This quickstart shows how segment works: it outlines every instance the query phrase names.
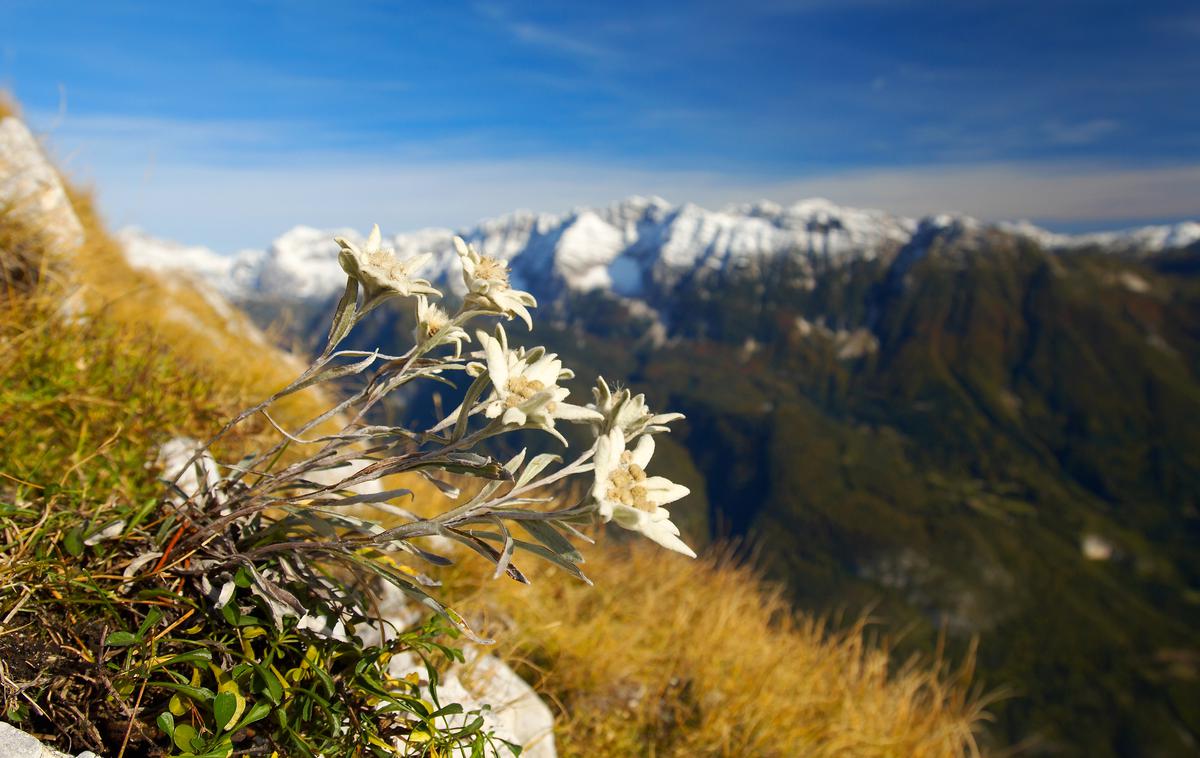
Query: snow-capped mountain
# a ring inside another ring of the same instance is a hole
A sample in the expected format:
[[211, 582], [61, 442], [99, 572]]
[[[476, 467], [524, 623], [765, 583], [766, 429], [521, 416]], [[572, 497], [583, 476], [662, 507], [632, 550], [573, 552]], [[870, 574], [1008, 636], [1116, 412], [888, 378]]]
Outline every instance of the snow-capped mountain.
[[[894, 256], [907, 247], [906, 256], [919, 256], [921, 247], [937, 236], [992, 229], [1032, 239], [1051, 249], [1096, 246], [1122, 253], [1142, 254], [1200, 242], [1200, 222], [1074, 236], [1055, 234], [1026, 222], [987, 224], [961, 215], [940, 215], [918, 220], [875, 210], [845, 208], [817, 198], [786, 206], [763, 202], [710, 211], [691, 204], [675, 206], [659, 198], [632, 197], [606, 208], [580, 208], [561, 215], [520, 211], [459, 230], [432, 228], [392, 236], [385, 241], [402, 259], [424, 251], [434, 253], [433, 262], [421, 275], [457, 289], [461, 286], [451, 238], [458, 233], [486, 254], [509, 260], [515, 283], [544, 299], [565, 291], [584, 292], [599, 289], [634, 299], [669, 288], [682, 279], [724, 271], [752, 269], [763, 261], [781, 254], [791, 255], [809, 270], [851, 261]], [[318, 300], [340, 292], [345, 278], [337, 262], [336, 235], [361, 242], [365, 235], [352, 229], [323, 230], [299, 225], [277, 238], [266, 251], [247, 250], [235, 256], [222, 256], [208, 249], [159, 240], [133, 228], [120, 233], [132, 263], [149, 269], [189, 270], [234, 299], [255, 296]]]
[[254, 287], [264, 255], [260, 250], [245, 250], [233, 256], [223, 255], [203, 246], [189, 245], [154, 237], [137, 227], [127, 227], [117, 232], [117, 237], [124, 249], [127, 260], [136, 267], [165, 272], [185, 271], [195, 275], [227, 297], [238, 299]]

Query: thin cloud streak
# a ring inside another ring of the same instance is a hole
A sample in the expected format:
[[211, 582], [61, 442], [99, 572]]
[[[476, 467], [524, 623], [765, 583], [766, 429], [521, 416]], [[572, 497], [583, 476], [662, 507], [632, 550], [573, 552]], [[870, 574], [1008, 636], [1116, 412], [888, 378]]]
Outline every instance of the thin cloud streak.
[[590, 61], [602, 61], [607, 62], [619, 59], [619, 53], [590, 39], [555, 30], [547, 26], [530, 21], [515, 19], [506, 7], [495, 3], [476, 3], [474, 7], [476, 12], [488, 19], [500, 23], [517, 42], [541, 47], [570, 56]]
[[393, 232], [432, 226], [462, 227], [519, 209], [558, 213], [580, 206], [604, 206], [633, 194], [658, 195], [676, 203], [691, 202], [710, 208], [767, 199], [786, 204], [817, 195], [848, 206], [879, 208], [902, 215], [921, 216], [942, 212], [961, 212], [987, 220], [1031, 219], [1047, 223], [1103, 226], [1116, 219], [1200, 218], [1200, 164], [1158, 169], [1140, 169], [1034, 164], [1000, 164], [846, 172], [784, 180], [710, 172], [645, 170], [608, 165], [547, 161], [448, 162], [231, 168], [159, 163], [151, 175], [139, 166], [121, 163], [93, 167], [102, 205], [114, 225], [137, 224], [156, 234], [227, 251], [260, 246], [294, 225], [367, 228], [377, 221]]
[[946, 166], [912, 169], [861, 171], [795, 181], [786, 185], [792, 194], [822, 194], [845, 204], [878, 207], [900, 214], [918, 216], [945, 211], [961, 212], [987, 220], [1031, 219], [1044, 222], [1102, 222], [1120, 219], [1200, 218], [1200, 164], [1145, 169], [1074, 164], [1018, 163]]

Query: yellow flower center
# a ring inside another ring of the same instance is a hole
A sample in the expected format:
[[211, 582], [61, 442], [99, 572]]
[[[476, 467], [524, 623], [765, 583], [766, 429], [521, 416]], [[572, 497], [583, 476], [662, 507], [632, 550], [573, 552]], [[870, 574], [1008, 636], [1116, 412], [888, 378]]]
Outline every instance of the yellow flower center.
[[620, 457], [620, 466], [611, 473], [609, 477], [610, 490], [608, 494], [610, 498], [627, 506], [653, 513], [657, 506], [648, 499], [647, 491], [641, 483], [645, 481], [647, 476], [643, 469], [632, 460], [632, 453], [628, 451], [623, 451]]
[[432, 306], [425, 312], [422, 323], [422, 327], [427, 337], [431, 338], [440, 332], [450, 321], [449, 316], [437, 306]]
[[392, 251], [382, 249], [368, 252], [366, 256], [366, 264], [379, 270], [387, 277], [394, 280], [401, 280], [409, 275], [404, 264], [398, 260]]
[[496, 287], [504, 288], [508, 286], [508, 268], [499, 260], [486, 256], [482, 256], [475, 267], [475, 276], [480, 279], [486, 280]]
[[[505, 407], [512, 408], [522, 405], [533, 397], [539, 392], [543, 391], [546, 387], [544, 383], [535, 379], [531, 380], [519, 375], [510, 378], [507, 384], [508, 395], [505, 400]], [[553, 413], [553, 408], [548, 404], [549, 411]]]

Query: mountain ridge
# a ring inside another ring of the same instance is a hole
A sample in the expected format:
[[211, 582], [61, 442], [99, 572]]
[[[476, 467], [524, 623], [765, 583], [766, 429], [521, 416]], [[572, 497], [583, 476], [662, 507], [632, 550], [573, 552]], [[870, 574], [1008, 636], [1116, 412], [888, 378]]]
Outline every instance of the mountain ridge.
[[[811, 279], [813, 266], [844, 265], [854, 261], [893, 256], [923, 238], [992, 229], [1034, 240], [1047, 249], [1064, 250], [1098, 247], [1135, 257], [1200, 242], [1200, 221], [1073, 235], [1056, 234], [1027, 222], [984, 222], [962, 214], [943, 213], [916, 219], [876, 210], [843, 207], [817, 197], [785, 206], [768, 201], [728, 206], [714, 212], [690, 203], [674, 205], [659, 197], [632, 196], [603, 208], [579, 207], [563, 214], [516, 211], [457, 230], [435, 227], [391, 235], [384, 240], [402, 259], [423, 252], [434, 252], [434, 261], [424, 274], [458, 292], [457, 262], [451, 240], [456, 233], [479, 247], [483, 253], [508, 260], [516, 283], [542, 298], [601, 290], [625, 297], [644, 299], [650, 291], [669, 289], [685, 278], [752, 266], [769, 257], [791, 252], [805, 262]], [[179, 244], [128, 226], [118, 234], [134, 265], [160, 271], [190, 271], [234, 300], [261, 295], [324, 300], [339, 291], [345, 278], [336, 261], [335, 235], [362, 241], [364, 234], [349, 228], [325, 230], [300, 224], [278, 236], [266, 250], [245, 249], [230, 257], [201, 246]]]

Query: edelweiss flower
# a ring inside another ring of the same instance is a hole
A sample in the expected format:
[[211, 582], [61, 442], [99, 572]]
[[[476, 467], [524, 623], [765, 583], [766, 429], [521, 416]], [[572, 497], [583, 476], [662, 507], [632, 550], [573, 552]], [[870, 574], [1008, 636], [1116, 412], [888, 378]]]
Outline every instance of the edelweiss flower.
[[565, 402], [570, 390], [558, 386], [558, 381], [573, 378], [573, 372], [564, 368], [555, 354], [546, 354], [541, 347], [528, 352], [523, 349], [509, 350], [506, 334], [502, 326], [497, 325], [496, 338], [481, 331], [475, 334], [484, 350], [487, 371], [493, 387], [492, 393], [483, 405], [487, 418], [500, 418], [503, 423], [523, 426], [532, 425], [549, 432], [565, 444], [565, 439], [554, 428], [556, 419], [578, 422], [594, 422], [600, 418], [597, 412]]
[[629, 441], [643, 433], [652, 434], [669, 431], [667, 424], [685, 417], [680, 413], [652, 414], [646, 406], [644, 394], [633, 396], [628, 388], [613, 392], [602, 377], [598, 377], [597, 384], [593, 389], [594, 402], [588, 404], [587, 408], [597, 411], [602, 417], [602, 421], [593, 424], [596, 428], [598, 437], [606, 434], [613, 429], [619, 429], [623, 432], [625, 440]]
[[464, 282], [467, 288], [466, 305], [503, 314], [510, 318], [514, 315], [519, 316], [532, 331], [532, 321], [528, 308], [537, 306], [536, 300], [531, 294], [512, 288], [509, 280], [507, 264], [504, 260], [481, 255], [474, 247], [467, 244], [460, 237], [454, 237], [454, 243], [462, 265]]
[[462, 341], [470, 341], [470, 336], [460, 327], [453, 324], [451, 318], [445, 311], [435, 304], [431, 304], [424, 295], [417, 295], [417, 323], [414, 333], [416, 341], [420, 344], [427, 344], [430, 349], [436, 346], [453, 342], [455, 346], [455, 356], [459, 355]]
[[645, 468], [654, 452], [654, 439], [649, 435], [642, 436], [633, 450], [626, 450], [626, 439], [620, 427], [613, 429], [598, 439], [594, 460], [595, 483], [591, 493], [597, 504], [597, 511], [605, 521], [615, 520], [623, 528], [639, 532], [662, 546], [694, 558], [697, 554], [679, 538], [679, 530], [670, 520], [670, 514], [662, 505], [676, 501], [689, 494], [690, 490], [663, 477], [646, 475]]
[[381, 235], [379, 227], [375, 224], [363, 250], [342, 237], [334, 238], [341, 249], [338, 260], [344, 271], [363, 286], [365, 294], [365, 302], [374, 305], [383, 299], [394, 295], [407, 296], [417, 294], [442, 295], [428, 281], [413, 277], [433, 256], [427, 252], [405, 261], [398, 260], [392, 250], [381, 248]]

